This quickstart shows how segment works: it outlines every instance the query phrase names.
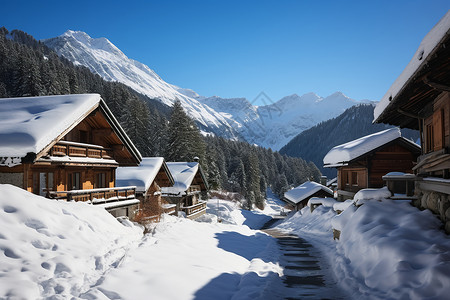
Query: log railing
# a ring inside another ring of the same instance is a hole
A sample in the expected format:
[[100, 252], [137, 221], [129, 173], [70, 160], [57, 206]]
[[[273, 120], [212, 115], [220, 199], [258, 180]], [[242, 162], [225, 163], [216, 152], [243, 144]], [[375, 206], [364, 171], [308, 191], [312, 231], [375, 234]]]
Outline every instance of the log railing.
[[110, 159], [114, 158], [113, 157], [113, 153], [112, 149], [102, 147], [102, 146], [87, 144], [65, 141], [60, 141], [52, 147], [50, 153], [51, 156], [63, 156], [84, 157]]
[[83, 190], [61, 191], [52, 191], [48, 192], [50, 198], [57, 199], [61, 199], [69, 201], [90, 201], [94, 204], [104, 203], [113, 201], [117, 201], [130, 199], [134, 199], [136, 194], [135, 189], [136, 191], [136, 186], [128, 186], [126, 187], [104, 188]]
[[198, 212], [206, 209], [206, 201], [201, 201], [200, 203], [190, 206], [186, 207], [182, 207], [182, 209], [186, 214], [188, 216], [194, 214]]

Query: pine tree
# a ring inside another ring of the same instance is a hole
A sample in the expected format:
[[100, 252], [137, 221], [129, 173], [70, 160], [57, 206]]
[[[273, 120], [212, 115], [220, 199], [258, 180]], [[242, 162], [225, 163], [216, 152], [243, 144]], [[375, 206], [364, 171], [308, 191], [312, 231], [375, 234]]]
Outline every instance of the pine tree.
[[165, 156], [168, 161], [192, 161], [196, 157], [205, 157], [205, 145], [202, 137], [195, 123], [187, 116], [182, 107], [180, 101], [176, 101], [173, 106], [169, 124], [169, 135], [167, 145], [166, 154]]

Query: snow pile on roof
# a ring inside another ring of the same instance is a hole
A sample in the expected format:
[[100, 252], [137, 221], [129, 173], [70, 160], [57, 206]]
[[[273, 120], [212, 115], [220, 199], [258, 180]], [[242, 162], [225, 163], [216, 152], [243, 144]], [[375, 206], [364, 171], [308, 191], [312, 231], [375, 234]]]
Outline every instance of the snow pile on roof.
[[429, 56], [435, 48], [447, 34], [450, 29], [450, 10], [445, 15], [431, 30], [422, 41], [413, 57], [401, 74], [395, 81], [374, 109], [374, 120], [376, 120], [390, 103], [397, 95], [405, 85], [413, 76], [416, 71], [420, 69], [422, 65], [426, 64]]
[[392, 128], [365, 136], [347, 143], [336, 146], [329, 151], [325, 156], [323, 160], [324, 167], [332, 167], [341, 166], [358, 157], [394, 140], [402, 136], [399, 128]]
[[326, 207], [333, 207], [333, 205], [337, 202], [336, 199], [328, 197], [327, 198], [311, 197], [307, 204], [308, 207], [311, 207], [311, 205], [322, 205]]
[[119, 265], [128, 248], [141, 241], [142, 229], [135, 226], [128, 227], [121, 224], [110, 214], [104, 209], [80, 202], [67, 202], [46, 199], [10, 185], [0, 185], [0, 260], [1, 270], [0, 299], [16, 298], [21, 299], [40, 299], [54, 297], [61, 299], [78, 298], [81, 293], [87, 290], [99, 280], [112, 265]]
[[317, 192], [321, 190], [328, 192], [332, 197], [334, 192], [330, 189], [318, 183], [310, 181], [308, 181], [295, 188], [288, 191], [284, 194], [284, 197], [294, 204], [297, 204], [303, 200], [311, 196]]
[[142, 192], [146, 192], [150, 187], [162, 166], [165, 158], [159, 157], [144, 157], [139, 166], [135, 167], [121, 167], [117, 168], [116, 173], [116, 186], [136, 186], [136, 191]]
[[100, 98], [100, 94], [84, 94], [82, 95], [66, 95], [16, 98], [6, 98], [0, 99], [0, 157], [24, 157], [28, 152], [37, 153], [47, 146], [57, 137], [76, 122], [85, 114], [92, 110], [99, 104]]
[[354, 204], [354, 200], [352, 199], [348, 199], [343, 202], [336, 202], [333, 206], [333, 210], [337, 212], [341, 212], [345, 210], [350, 206]]
[[174, 183], [173, 187], [163, 187], [161, 191], [165, 194], [172, 194], [176, 195], [185, 192], [189, 188], [195, 176], [199, 169], [199, 165], [198, 162], [167, 162], [167, 165], [174, 179]]
[[385, 187], [377, 189], [378, 188], [371, 188], [363, 189], [359, 191], [355, 194], [353, 199], [357, 205], [361, 204], [366, 200], [381, 200], [386, 199], [392, 196], [392, 195], [388, 188], [385, 185]]

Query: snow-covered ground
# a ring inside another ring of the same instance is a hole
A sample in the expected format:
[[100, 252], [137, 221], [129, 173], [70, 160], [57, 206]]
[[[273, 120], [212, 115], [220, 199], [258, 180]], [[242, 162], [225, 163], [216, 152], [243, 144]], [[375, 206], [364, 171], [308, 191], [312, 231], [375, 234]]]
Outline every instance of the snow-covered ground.
[[[198, 221], [166, 216], [144, 236], [143, 228], [125, 220], [119, 222], [103, 209], [82, 203], [69, 203], [43, 198], [9, 185], [0, 185], [0, 299], [193, 299], [280, 299], [287, 294], [281, 278], [284, 272], [280, 257], [282, 253], [275, 239], [257, 229], [269, 220], [271, 215], [280, 215], [283, 204], [269, 192], [266, 208], [262, 211], [242, 211], [236, 202], [214, 199], [208, 201], [207, 213]], [[440, 230], [440, 222], [429, 211], [420, 211], [406, 202], [386, 200], [369, 200], [364, 194], [358, 196], [362, 205], [358, 208], [350, 202], [333, 206], [329, 199], [311, 213], [308, 207], [290, 216], [275, 228], [297, 234], [315, 246], [325, 270], [355, 299], [446, 299], [450, 293], [450, 238]], [[332, 227], [341, 229], [340, 241], [333, 241]], [[384, 192], [370, 191], [372, 197], [380, 198]], [[334, 209], [345, 210], [338, 217]]]
[[270, 218], [262, 212], [248, 212], [239, 210], [235, 202], [214, 199], [208, 202], [208, 212], [216, 212], [217, 202], [222, 222], [213, 222], [214, 217], [208, 214], [210, 222], [199, 222], [164, 215], [162, 222], [154, 226], [151, 233], [143, 235], [143, 229], [124, 220], [123, 225], [103, 209], [82, 203], [70, 203], [46, 199], [32, 194], [10, 185], [0, 185], [0, 298], [36, 299], [41, 298], [67, 299], [72, 297], [83, 299], [257, 299], [271, 292], [273, 286], [279, 286], [282, 269], [278, 264], [279, 250], [274, 239], [261, 231], [251, 229], [262, 225]]
[[[441, 230], [442, 223], [428, 210], [422, 211], [410, 205], [409, 201], [385, 200], [386, 193], [385, 189], [371, 189], [355, 194], [355, 201], [359, 208], [350, 201], [339, 203], [333, 207], [329, 205], [320, 206], [311, 213], [310, 208], [306, 207], [293, 215], [277, 227], [305, 238], [325, 254], [341, 287], [345, 289], [354, 299], [449, 299], [450, 291], [450, 237]], [[337, 242], [333, 240], [333, 228], [341, 230], [340, 238]], [[334, 210], [345, 210], [338, 216]]]

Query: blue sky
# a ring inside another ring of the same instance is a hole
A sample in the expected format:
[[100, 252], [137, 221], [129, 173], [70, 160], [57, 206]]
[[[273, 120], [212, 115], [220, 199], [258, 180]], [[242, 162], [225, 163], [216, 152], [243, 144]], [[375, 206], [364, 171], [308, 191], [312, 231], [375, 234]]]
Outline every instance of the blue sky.
[[146, 64], [158, 73], [166, 81], [186, 88], [190, 88], [205, 96], [244, 97], [252, 101], [262, 90], [275, 101], [293, 93], [302, 94], [312, 92], [325, 97], [338, 90], [355, 99], [379, 100], [408, 63], [422, 39], [428, 32], [450, 8], [450, 1], [431, 0], [351, 1], [153, 1], [18, 1], [2, 3], [2, 16], [0, 24], [9, 30], [20, 29], [40, 40], [60, 35], [68, 29], [85, 31], [93, 37], [106, 37], [129, 57]]

